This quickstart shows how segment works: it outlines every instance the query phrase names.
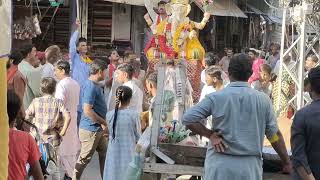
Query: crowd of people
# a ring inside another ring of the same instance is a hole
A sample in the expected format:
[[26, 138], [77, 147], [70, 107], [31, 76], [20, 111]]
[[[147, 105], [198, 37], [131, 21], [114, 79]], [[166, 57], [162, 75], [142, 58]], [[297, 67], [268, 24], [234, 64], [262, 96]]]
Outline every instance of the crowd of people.
[[[9, 180], [23, 179], [30, 175], [36, 180], [43, 180], [45, 172], [39, 162], [41, 155], [34, 137], [40, 136], [41, 141], [49, 145], [57, 156], [57, 163], [49, 175], [54, 179], [80, 179], [86, 167], [92, 159], [94, 153], [98, 152], [101, 177], [105, 180], [125, 180], [127, 166], [133, 157], [136, 144], [143, 130], [153, 122], [141, 122], [140, 116], [143, 112], [151, 110], [157, 91], [157, 72], [149, 73], [141, 68], [141, 62], [133, 52], [127, 52], [121, 57], [116, 50], [112, 50], [107, 61], [99, 59], [92, 59], [87, 55], [88, 51], [86, 39], [80, 37], [77, 29], [70, 38], [69, 61], [62, 60], [61, 49], [56, 45], [48, 47], [44, 53], [45, 62], [41, 64], [37, 57], [37, 49], [32, 45], [26, 45], [22, 49], [13, 51], [7, 64], [8, 102], [8, 110], [10, 130]], [[183, 118], [183, 123], [194, 132], [209, 139], [212, 145], [208, 147], [205, 179], [224, 179], [228, 173], [231, 179], [262, 179], [262, 151], [264, 135], [266, 135], [284, 163], [284, 172], [291, 172], [291, 165], [281, 133], [278, 128], [271, 99], [274, 101], [280, 60], [279, 45], [273, 44], [270, 49], [270, 53], [251, 48], [239, 55], [234, 55], [232, 48], [226, 48], [225, 56], [221, 58], [209, 52], [204, 59], [205, 65], [201, 74], [202, 88], [200, 102], [186, 112]], [[309, 126], [320, 129], [312, 118], [317, 116], [318, 100], [314, 103], [297, 113], [293, 125], [292, 143], [293, 147], [293, 164], [301, 177], [320, 178], [318, 148], [317, 133], [304, 127]], [[314, 55], [309, 55], [306, 61], [306, 69], [309, 73], [307, 89], [315, 101], [320, 97], [319, 86], [320, 69], [316, 67], [319, 59]], [[294, 68], [296, 58], [292, 55], [284, 58], [284, 63]], [[203, 124], [203, 120], [210, 116], [210, 120]], [[32, 168], [27, 172], [26, 163]], [[78, 29], [80, 24], [78, 20], [76, 24]], [[35, 125], [30, 127], [28, 123]]]

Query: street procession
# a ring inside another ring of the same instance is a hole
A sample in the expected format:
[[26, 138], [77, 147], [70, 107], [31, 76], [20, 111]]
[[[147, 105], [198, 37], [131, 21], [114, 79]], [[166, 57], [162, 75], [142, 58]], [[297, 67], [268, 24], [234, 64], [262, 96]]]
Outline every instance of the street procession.
[[0, 84], [0, 180], [320, 180], [320, 72], [320, 0], [0, 0]]

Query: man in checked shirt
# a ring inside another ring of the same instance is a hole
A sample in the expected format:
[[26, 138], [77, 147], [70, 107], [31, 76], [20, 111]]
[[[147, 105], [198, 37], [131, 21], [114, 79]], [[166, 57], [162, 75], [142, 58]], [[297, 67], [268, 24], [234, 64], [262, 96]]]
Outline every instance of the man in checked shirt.
[[[40, 85], [40, 89], [43, 96], [38, 98], [35, 98], [32, 102], [29, 107], [26, 111], [26, 115], [25, 119], [29, 120], [38, 128], [40, 137], [45, 143], [51, 144], [54, 148], [57, 155], [58, 153], [59, 146], [61, 142], [61, 137], [64, 136], [69, 125], [70, 121], [70, 114], [66, 109], [63, 101], [55, 98], [54, 94], [56, 86], [56, 80], [50, 77], [46, 77], [48, 78], [43, 78]], [[59, 167], [59, 159], [56, 166], [53, 170], [52, 177], [53, 180], [60, 180]], [[63, 119], [60, 117], [60, 113], [62, 113]]]

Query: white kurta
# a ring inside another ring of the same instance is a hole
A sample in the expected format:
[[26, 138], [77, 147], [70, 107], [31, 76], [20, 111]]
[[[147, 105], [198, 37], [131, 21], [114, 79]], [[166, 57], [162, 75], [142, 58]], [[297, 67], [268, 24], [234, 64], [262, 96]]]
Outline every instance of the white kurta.
[[63, 100], [67, 109], [70, 113], [71, 119], [69, 126], [59, 148], [59, 152], [60, 156], [64, 156], [64, 158], [61, 158], [63, 166], [68, 173], [69, 176], [71, 176], [77, 159], [77, 156], [80, 150], [80, 143], [78, 134], [77, 119], [77, 107], [79, 103], [80, 87], [78, 83], [70, 77], [66, 77], [57, 84], [55, 97], [59, 99]]
[[134, 109], [139, 113], [140, 113], [144, 110], [142, 110], [143, 98], [143, 93], [139, 87], [137, 86], [135, 82], [131, 80], [132, 81], [129, 81], [123, 84], [123, 86], [126, 86], [131, 88], [132, 90], [132, 98], [129, 106]]
[[51, 77], [56, 79], [54, 72], [54, 66], [52, 64], [48, 63], [47, 63], [43, 65], [43, 70], [41, 79], [42, 78]]

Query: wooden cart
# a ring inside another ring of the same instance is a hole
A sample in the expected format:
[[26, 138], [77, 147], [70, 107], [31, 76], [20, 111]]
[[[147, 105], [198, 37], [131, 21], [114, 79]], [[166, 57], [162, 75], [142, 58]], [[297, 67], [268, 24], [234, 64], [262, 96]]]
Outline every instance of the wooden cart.
[[[165, 60], [160, 60], [161, 63], [158, 68], [158, 81], [157, 88], [158, 86], [157, 96], [155, 102], [154, 110], [153, 115], [153, 121], [151, 129], [150, 146], [150, 162], [144, 163], [143, 172], [151, 174], [153, 180], [158, 180], [161, 176], [165, 174], [178, 175], [183, 175], [202, 176], [204, 173], [204, 162], [206, 154], [206, 147], [183, 146], [183, 145], [172, 144], [158, 143], [160, 127], [160, 121], [163, 116], [164, 112], [164, 102], [163, 104], [164, 98], [163, 94], [164, 90], [164, 82], [165, 78], [166, 66]], [[290, 178], [285, 176], [270, 174], [266, 174], [265, 179], [270, 179], [285, 180]], [[186, 79], [185, 64], [182, 59], [178, 65], [177, 63], [178, 68], [181, 68], [181, 72], [180, 76]], [[270, 159], [270, 163], [277, 164], [281, 164], [278, 157], [271, 156], [265, 153], [264, 158]], [[183, 91], [185, 88], [184, 84]]]

